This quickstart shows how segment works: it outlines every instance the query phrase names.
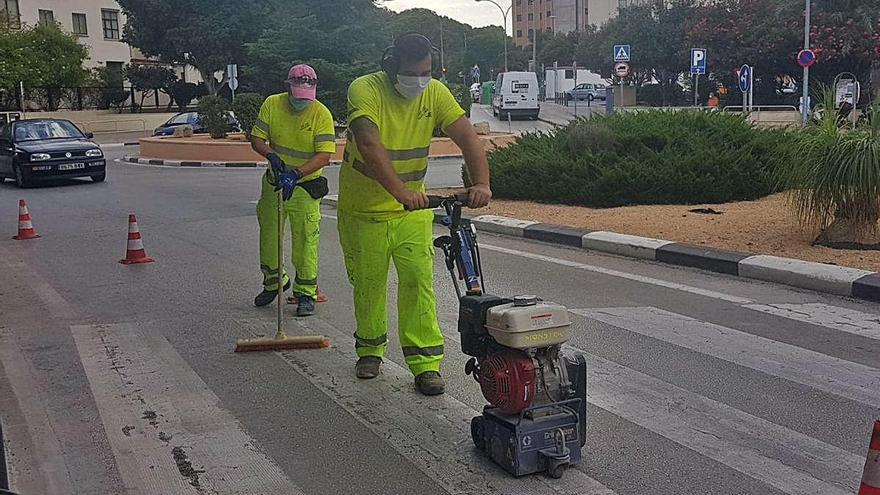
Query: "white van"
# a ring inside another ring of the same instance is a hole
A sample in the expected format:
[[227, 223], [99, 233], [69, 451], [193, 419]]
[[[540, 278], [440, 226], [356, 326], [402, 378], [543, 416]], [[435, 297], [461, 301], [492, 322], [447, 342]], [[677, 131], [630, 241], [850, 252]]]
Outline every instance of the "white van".
[[518, 116], [537, 119], [539, 115], [540, 109], [538, 101], [539, 91], [537, 76], [534, 72], [506, 72], [498, 75], [494, 89], [492, 105], [494, 115], [498, 116], [500, 120], [507, 120], [509, 114], [511, 118]]

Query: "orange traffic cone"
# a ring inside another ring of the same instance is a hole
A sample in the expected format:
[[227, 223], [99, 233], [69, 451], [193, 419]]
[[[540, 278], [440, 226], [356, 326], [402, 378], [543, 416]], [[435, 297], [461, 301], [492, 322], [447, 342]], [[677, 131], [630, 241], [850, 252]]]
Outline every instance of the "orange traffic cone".
[[123, 264], [133, 264], [150, 263], [155, 261], [146, 255], [143, 242], [137, 223], [135, 214], [129, 214], [129, 229], [127, 249], [127, 257], [119, 262]]
[[25, 200], [21, 199], [19, 202], [18, 235], [12, 237], [17, 240], [25, 240], [38, 238], [40, 237], [34, 230], [31, 218], [26, 205]]
[[[326, 294], [317, 287], [317, 294], [316, 303], [325, 303], [329, 300]], [[294, 305], [298, 304], [297, 298], [292, 296], [287, 298], [288, 304]]]
[[880, 495], [880, 420], [874, 421], [873, 431], [860, 488], [858, 495]]

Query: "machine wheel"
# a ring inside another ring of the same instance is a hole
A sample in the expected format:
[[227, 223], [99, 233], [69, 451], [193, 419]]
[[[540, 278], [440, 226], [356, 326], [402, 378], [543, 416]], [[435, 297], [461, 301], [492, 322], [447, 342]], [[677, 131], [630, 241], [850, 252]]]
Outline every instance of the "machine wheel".
[[550, 466], [547, 471], [548, 476], [554, 479], [560, 479], [563, 475], [568, 465], [567, 463], [559, 463]]
[[485, 434], [483, 422], [484, 421], [482, 417], [477, 416], [477, 417], [472, 418], [471, 425], [471, 429], [472, 439], [476, 448], [479, 450], [484, 451], [485, 449]]
[[106, 178], [106, 172], [90, 176], [91, 180], [96, 183], [104, 182]]

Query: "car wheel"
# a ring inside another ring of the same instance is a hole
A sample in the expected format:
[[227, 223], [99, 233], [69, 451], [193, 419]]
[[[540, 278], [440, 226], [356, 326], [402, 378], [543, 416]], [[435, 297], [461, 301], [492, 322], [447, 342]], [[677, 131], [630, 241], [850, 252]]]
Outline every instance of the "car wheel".
[[29, 187], [30, 183], [24, 176], [22, 170], [20, 166], [15, 166], [15, 176], [14, 178], [16, 186], [20, 188], [25, 188]]
[[104, 182], [106, 178], [106, 172], [101, 172], [103, 173], [92, 175], [90, 176], [91, 180], [96, 183]]

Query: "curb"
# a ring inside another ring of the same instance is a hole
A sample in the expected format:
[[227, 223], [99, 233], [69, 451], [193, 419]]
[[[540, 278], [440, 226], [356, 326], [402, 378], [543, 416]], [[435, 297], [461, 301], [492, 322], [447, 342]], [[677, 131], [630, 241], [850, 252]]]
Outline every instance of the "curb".
[[103, 149], [115, 149], [127, 147], [132, 146], [138, 146], [141, 144], [138, 142], [127, 142], [125, 143], [116, 143], [100, 144], [99, 146]]
[[211, 162], [189, 161], [178, 161], [155, 159], [149, 159], [130, 156], [125, 156], [122, 160], [128, 163], [145, 165], [166, 166], [170, 167], [215, 168], [257, 168], [266, 166], [266, 162]]
[[[483, 215], [474, 217], [462, 216], [483, 232], [505, 235], [668, 264], [682, 267], [693, 268], [841, 296], [871, 301], [880, 302], [880, 273], [851, 268], [766, 255], [755, 255], [604, 231], [593, 231], [565, 226], [528, 221], [492, 215]], [[334, 207], [338, 206], [338, 195], [329, 195], [322, 200], [323, 205]], [[435, 215], [435, 223], [440, 223], [445, 215], [437, 211]]]

